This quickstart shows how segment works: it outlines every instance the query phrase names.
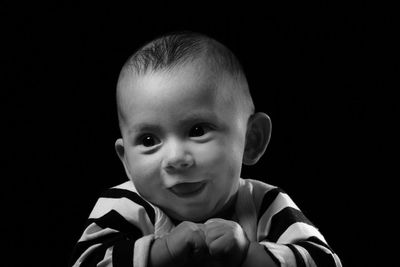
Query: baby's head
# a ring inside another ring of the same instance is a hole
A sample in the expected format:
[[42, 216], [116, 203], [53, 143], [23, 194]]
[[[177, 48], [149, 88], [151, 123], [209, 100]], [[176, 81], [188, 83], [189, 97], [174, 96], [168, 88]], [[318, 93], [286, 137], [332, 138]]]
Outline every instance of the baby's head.
[[130, 57], [121, 70], [117, 88], [117, 101], [119, 121], [122, 137], [116, 141], [116, 149], [128, 175], [141, 195], [175, 219], [179, 220], [202, 221], [220, 212], [234, 199], [238, 186], [242, 163], [250, 165], [256, 163], [264, 152], [269, 140], [271, 123], [267, 115], [260, 113], [254, 113], [254, 107], [243, 70], [235, 56], [222, 44], [204, 35], [193, 33], [179, 33], [161, 37], [147, 44]]

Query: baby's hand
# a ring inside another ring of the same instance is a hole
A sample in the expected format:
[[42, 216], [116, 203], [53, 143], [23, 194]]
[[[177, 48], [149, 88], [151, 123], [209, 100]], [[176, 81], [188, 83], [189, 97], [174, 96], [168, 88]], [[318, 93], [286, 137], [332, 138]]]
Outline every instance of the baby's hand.
[[248, 246], [249, 248], [250, 243], [245, 233], [239, 224], [233, 221], [226, 220], [220, 219], [209, 219], [205, 224], [203, 230], [205, 234], [205, 239], [210, 255], [222, 261], [227, 266], [239, 266], [243, 261], [247, 254]]
[[182, 266], [188, 263], [201, 261], [208, 253], [206, 244], [205, 239], [204, 232], [199, 228], [204, 226], [190, 222], [186, 221], [181, 223], [166, 236], [164, 237], [168, 250], [172, 258], [172, 260], [175, 266]]

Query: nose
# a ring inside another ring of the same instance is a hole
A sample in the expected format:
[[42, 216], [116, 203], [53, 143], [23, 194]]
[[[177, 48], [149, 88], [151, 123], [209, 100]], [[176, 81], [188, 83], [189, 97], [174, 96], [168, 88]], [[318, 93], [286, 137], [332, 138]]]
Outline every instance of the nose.
[[194, 159], [192, 155], [183, 142], [179, 140], [171, 140], [168, 145], [168, 149], [166, 152], [166, 154], [164, 162], [164, 166], [167, 171], [172, 171], [183, 170], [191, 167], [194, 163]]

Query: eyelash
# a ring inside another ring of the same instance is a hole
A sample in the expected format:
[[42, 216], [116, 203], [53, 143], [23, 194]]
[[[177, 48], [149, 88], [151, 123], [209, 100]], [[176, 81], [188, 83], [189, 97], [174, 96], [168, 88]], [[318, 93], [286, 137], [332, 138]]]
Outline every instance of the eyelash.
[[[188, 133], [188, 136], [192, 138], [199, 138], [205, 135], [209, 132], [215, 129], [212, 125], [205, 123], [198, 123], [191, 127]], [[153, 134], [147, 133], [141, 135], [137, 138], [135, 143], [138, 145], [145, 146], [143, 147], [149, 148], [153, 147], [160, 143], [161, 143], [161, 141], [158, 137]], [[196, 128], [200, 128], [202, 132], [198, 133], [195, 133]], [[146, 142], [150, 142], [147, 144], [146, 146]]]
[[[190, 128], [188, 136], [189, 135], [191, 137], [200, 137], [206, 134], [210, 131], [214, 129], [213, 128], [211, 125], [204, 123], [199, 123], [201, 124], [197, 124]], [[203, 132], [199, 135], [194, 134], [194, 130], [197, 128], [201, 128], [202, 131]]]
[[[161, 142], [155, 135], [151, 134], [144, 134], [138, 137], [136, 144], [137, 143], [139, 145], [143, 145], [145, 147], [152, 147], [160, 143]], [[152, 144], [146, 145], [145, 146], [146, 140], [152, 142]], [[151, 140], [150, 140], [146, 138], [151, 138]]]

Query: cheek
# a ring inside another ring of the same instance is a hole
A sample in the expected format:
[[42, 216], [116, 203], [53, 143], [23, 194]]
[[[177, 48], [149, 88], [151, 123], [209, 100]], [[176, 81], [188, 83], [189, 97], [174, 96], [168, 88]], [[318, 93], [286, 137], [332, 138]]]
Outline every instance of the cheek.
[[139, 177], [148, 175], [148, 173], [152, 171], [152, 166], [154, 166], [155, 165], [151, 163], [155, 160], [151, 160], [153, 159], [147, 157], [133, 156], [129, 161], [130, 168], [132, 176], [134, 176]]
[[127, 155], [128, 161], [128, 167], [132, 180], [139, 191], [142, 195], [147, 195], [147, 192], [151, 192], [154, 188], [158, 187], [161, 182], [159, 178], [159, 165], [158, 160], [155, 156], [151, 155], [147, 155], [143, 156], [138, 154], [131, 153]]
[[222, 176], [226, 176], [234, 178], [235, 176], [239, 176], [241, 168], [243, 154], [243, 150], [239, 144], [230, 142], [213, 142], [207, 146], [203, 146], [196, 157], [196, 162], [198, 167], [202, 167], [206, 172], [218, 172]]

